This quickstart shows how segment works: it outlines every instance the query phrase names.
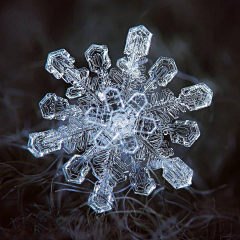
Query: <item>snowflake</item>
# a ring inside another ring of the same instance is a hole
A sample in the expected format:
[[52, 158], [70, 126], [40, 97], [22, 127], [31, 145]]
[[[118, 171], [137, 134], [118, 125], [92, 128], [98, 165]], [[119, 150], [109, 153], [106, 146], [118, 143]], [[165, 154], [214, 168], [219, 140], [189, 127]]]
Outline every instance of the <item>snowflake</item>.
[[113, 188], [119, 183], [126, 180], [128, 175], [134, 193], [148, 196], [156, 187], [154, 179], [150, 177], [150, 171], [163, 168], [163, 177], [176, 189], [182, 188], [191, 185], [193, 172], [179, 157], [173, 157], [173, 149], [168, 147], [168, 143], [164, 136], [169, 135], [172, 142], [189, 147], [199, 138], [200, 134], [197, 122], [188, 120], [184, 121], [176, 120], [181, 112], [197, 110], [209, 106], [213, 95], [212, 91], [206, 84], [202, 83], [182, 89], [179, 96], [175, 97], [172, 91], [166, 88], [161, 91], [173, 78], [177, 73], [177, 68], [173, 59], [161, 56], [148, 71], [149, 79], [144, 73], [152, 35], [144, 26], [138, 26], [130, 29], [128, 33], [124, 52], [126, 56], [117, 61], [117, 67], [108, 71], [111, 65], [107, 45], [91, 45], [84, 54], [89, 65], [90, 71], [96, 73], [96, 77], [90, 77], [88, 68], [77, 69], [74, 65], [74, 58], [64, 49], [49, 53], [45, 68], [58, 79], [62, 78], [66, 82], [73, 85], [66, 90], [67, 99], [77, 99], [76, 104], [69, 105], [68, 100], [57, 96], [53, 93], [49, 93], [40, 101], [39, 105], [43, 118], [47, 119], [68, 120], [68, 124], [60, 126], [57, 130], [52, 130], [29, 134], [28, 148], [36, 157], [40, 157], [62, 148], [69, 154], [78, 151], [80, 155], [74, 155], [63, 167], [63, 171], [66, 181], [77, 184], [81, 184], [91, 169], [97, 180], [94, 187], [94, 191], [89, 196], [88, 205], [99, 214], [113, 209]]

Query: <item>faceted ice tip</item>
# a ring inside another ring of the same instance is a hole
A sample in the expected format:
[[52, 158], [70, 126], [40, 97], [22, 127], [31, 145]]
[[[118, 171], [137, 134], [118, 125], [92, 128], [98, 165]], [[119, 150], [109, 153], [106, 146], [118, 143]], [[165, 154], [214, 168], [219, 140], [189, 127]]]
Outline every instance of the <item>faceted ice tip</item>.
[[93, 44], [86, 50], [85, 55], [87, 61], [89, 65], [89, 67], [91, 71], [96, 73], [100, 76], [103, 77], [106, 73], [107, 69], [110, 68], [111, 64], [111, 61], [108, 55], [108, 49], [106, 45], [99, 45]]
[[171, 127], [169, 128], [170, 134], [170, 138], [173, 143], [175, 143], [183, 145], [186, 147], [191, 147], [195, 141], [199, 138], [200, 134], [200, 131], [198, 126], [196, 122], [188, 120], [184, 121], [176, 120], [173, 124], [169, 125]]
[[141, 25], [136, 27], [130, 28], [127, 36], [126, 45], [125, 44], [124, 54], [128, 55], [129, 58], [136, 61], [140, 60], [140, 58], [145, 56], [148, 55], [151, 42], [152, 34], [147, 28]]
[[165, 87], [174, 77], [177, 73], [178, 70], [177, 69], [175, 62], [172, 58], [162, 57], [160, 57], [150, 69], [148, 72], [151, 78], [152, 78], [158, 82], [159, 86], [163, 86]]
[[179, 189], [191, 185], [192, 181], [193, 174], [193, 170], [184, 163], [180, 158], [176, 157], [171, 159], [170, 158], [163, 161], [163, 175], [162, 175], [175, 189]]
[[51, 120], [53, 119], [64, 120], [68, 117], [64, 111], [69, 105], [68, 100], [57, 96], [55, 93], [48, 93], [39, 103], [40, 110], [43, 118]]
[[199, 109], [207, 107], [211, 105], [213, 94], [212, 90], [204, 83], [200, 83], [195, 85], [181, 89], [181, 94], [180, 92], [179, 98], [182, 104], [186, 106], [190, 111], [199, 110]]
[[28, 148], [31, 153], [36, 157], [41, 157], [52, 152], [56, 151], [61, 149], [62, 140], [60, 135], [56, 130], [50, 129], [52, 130], [44, 131], [45, 132], [32, 133], [29, 135]]
[[73, 68], [73, 65], [75, 61], [76, 60], [72, 57], [70, 55], [65, 49], [62, 49], [55, 51], [48, 54], [47, 61], [45, 67], [45, 68], [48, 72], [53, 74], [56, 77], [54, 78], [61, 79], [64, 74], [65, 68]]
[[70, 182], [78, 184], [81, 184], [84, 180], [90, 169], [89, 165], [85, 157], [83, 156], [78, 155], [74, 155], [63, 167], [63, 172], [67, 181]]
[[94, 192], [91, 194], [90, 195], [88, 200], [88, 204], [95, 212], [100, 213], [102, 213], [111, 210], [113, 206], [113, 202], [112, 189], [107, 183], [101, 182], [97, 182], [95, 183]]

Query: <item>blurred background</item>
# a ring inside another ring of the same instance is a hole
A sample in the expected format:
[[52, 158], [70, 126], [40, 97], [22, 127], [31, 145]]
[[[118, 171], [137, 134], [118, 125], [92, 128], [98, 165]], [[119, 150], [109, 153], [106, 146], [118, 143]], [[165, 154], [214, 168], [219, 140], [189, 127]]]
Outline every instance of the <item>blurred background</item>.
[[[240, 179], [240, 134], [239, 130], [240, 116], [239, 106], [240, 94], [239, 68], [240, 62], [240, 2], [236, 0], [228, 1], [223, 0], [213, 1], [202, 0], [116, 1], [4, 1], [0, 2], [0, 162], [0, 239], [7, 239], [190, 239], [240, 239], [239, 213], [240, 193], [239, 187]], [[87, 67], [83, 52], [92, 44], [104, 44], [108, 46], [110, 58], [114, 67], [118, 58], [122, 57], [128, 28], [144, 24], [153, 34], [149, 57], [149, 66], [155, 62], [159, 56], [173, 57], [180, 72], [168, 86], [178, 96], [182, 87], [189, 86], [199, 82], [205, 82], [214, 92], [213, 102], [211, 107], [192, 113], [182, 114], [181, 119], [195, 119], [199, 124], [202, 137], [190, 148], [174, 145], [175, 155], [184, 160], [194, 171], [193, 185], [189, 188], [176, 191], [161, 178], [161, 170], [156, 172], [160, 180], [157, 191], [148, 197], [137, 196], [126, 190], [121, 191], [125, 184], [117, 188], [115, 210], [105, 214], [95, 214], [86, 204], [87, 199], [94, 186], [88, 181], [80, 187], [67, 185], [61, 171], [61, 166], [70, 158], [63, 153], [53, 154], [37, 160], [26, 148], [29, 133], [58, 127], [59, 123], [42, 119], [37, 103], [48, 93], [55, 93], [63, 98], [68, 85], [61, 80], [57, 80], [44, 69], [48, 53], [64, 47], [76, 59], [76, 67]]]

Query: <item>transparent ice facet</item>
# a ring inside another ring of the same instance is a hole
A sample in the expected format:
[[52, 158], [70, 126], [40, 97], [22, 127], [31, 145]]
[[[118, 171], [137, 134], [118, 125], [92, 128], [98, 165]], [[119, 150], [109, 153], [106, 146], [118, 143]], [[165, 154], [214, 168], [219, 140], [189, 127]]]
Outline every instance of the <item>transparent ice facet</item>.
[[102, 126], [106, 126], [107, 122], [109, 121], [111, 111], [110, 113], [107, 109], [108, 108], [96, 107], [91, 107], [86, 111], [85, 116], [86, 122], [90, 124]]
[[85, 55], [87, 61], [89, 65], [89, 67], [91, 71], [96, 73], [101, 76], [103, 76], [105, 75], [108, 68], [110, 68], [111, 64], [111, 61], [108, 55], [108, 49], [106, 45], [99, 45], [93, 44], [86, 50]]
[[66, 96], [70, 99], [78, 98], [82, 96], [86, 93], [86, 90], [82, 87], [70, 87], [67, 89]]
[[90, 169], [89, 165], [85, 157], [80, 155], [74, 155], [63, 167], [63, 172], [66, 180], [69, 182], [77, 184], [81, 184], [84, 180]]
[[126, 153], [131, 154], [132, 154], [136, 153], [139, 148], [138, 142], [137, 139], [134, 134], [128, 133], [130, 134], [125, 134], [122, 139], [123, 146]]
[[65, 69], [68, 68], [73, 68], [73, 65], [75, 61], [76, 60], [72, 57], [70, 55], [65, 49], [61, 49], [56, 51], [55, 51], [48, 54], [47, 62], [46, 63], [45, 68], [48, 72], [53, 74], [55, 77], [55, 78], [59, 79], [63, 77]]
[[115, 111], [120, 109], [124, 107], [124, 105], [122, 99], [118, 90], [119, 89], [107, 87], [105, 91], [103, 93], [99, 93], [100, 97], [100, 100], [105, 101], [105, 103], [107, 107], [108, 111], [114, 110]]
[[65, 120], [67, 117], [68, 116], [64, 111], [69, 105], [68, 100], [57, 96], [56, 95], [55, 93], [48, 93], [39, 103], [39, 105], [42, 115], [43, 118], [51, 120], [54, 119], [61, 120]]
[[94, 190], [92, 194], [90, 194], [88, 201], [88, 205], [97, 213], [102, 213], [111, 210], [113, 206], [113, 202], [112, 189], [109, 185], [104, 182], [96, 182], [95, 185]]
[[134, 58], [135, 61], [139, 60], [142, 57], [148, 55], [151, 42], [152, 34], [147, 28], [141, 25], [136, 27], [130, 28], [128, 33], [125, 48], [123, 53], [129, 56], [129, 58]]
[[115, 68], [112, 68], [110, 71], [108, 76], [111, 83], [110, 84], [115, 88], [122, 90], [122, 88], [124, 88], [123, 84], [124, 85], [123, 77], [120, 71]]
[[80, 79], [85, 80], [89, 77], [89, 70], [85, 67], [78, 69]]
[[95, 146], [99, 149], [108, 149], [118, 137], [119, 135], [119, 133], [117, 133], [114, 135], [113, 135], [107, 131], [105, 130], [101, 130], [101, 132], [100, 130], [96, 136], [95, 136], [94, 140]]
[[196, 122], [188, 120], [184, 121], [177, 120], [172, 124], [168, 126], [170, 126], [169, 130], [170, 134], [170, 138], [173, 143], [175, 143], [183, 145], [186, 147], [191, 147], [194, 142], [198, 139], [200, 135], [200, 131], [198, 126]]
[[148, 165], [151, 169], [155, 170], [163, 168], [162, 161], [162, 159], [156, 158], [154, 159], [150, 161], [149, 161]]
[[51, 73], [58, 79], [62, 78], [65, 82], [69, 83], [76, 87], [82, 86], [83, 87], [90, 93], [94, 96], [94, 95], [90, 90], [85, 84], [85, 82], [89, 75], [89, 70], [85, 67], [78, 69], [73, 65], [75, 61], [65, 49], [62, 49], [51, 53], [49, 53], [46, 65], [45, 64], [45, 69], [49, 72]]
[[145, 95], [146, 94], [140, 93], [135, 93], [128, 101], [128, 106], [129, 106], [135, 111], [136, 115], [139, 115], [141, 111], [145, 108], [148, 103], [147, 99]]
[[58, 131], [61, 135], [62, 140], [64, 148], [63, 149], [69, 154], [73, 153], [77, 147], [84, 133], [84, 130], [82, 125], [80, 124], [76, 124], [72, 122], [68, 121], [71, 123], [67, 125], [63, 125], [59, 127]]
[[213, 93], [211, 89], [204, 83], [200, 83], [189, 87], [183, 88], [180, 93], [179, 98], [182, 104], [186, 106], [190, 111], [197, 110], [210, 106], [212, 101]]
[[112, 132], [119, 132], [120, 134], [120, 136], [122, 136], [126, 134], [131, 133], [135, 130], [134, 129], [136, 118], [133, 114], [129, 114], [124, 110], [118, 110], [116, 111], [112, 111], [111, 114], [110, 120], [111, 120], [110, 124], [110, 128]]
[[147, 196], [151, 194], [152, 192], [156, 187], [155, 181], [150, 176], [149, 170], [145, 167], [144, 168], [138, 169], [136, 169], [136, 172], [135, 172], [131, 175], [133, 188], [135, 194], [138, 194]]
[[56, 130], [50, 129], [52, 130], [44, 131], [45, 132], [32, 133], [29, 135], [28, 148], [31, 153], [36, 157], [42, 157], [45, 155], [50, 153], [61, 149], [62, 140], [60, 135]]
[[174, 156], [174, 150], [167, 145], [169, 145], [168, 141], [164, 140], [165, 141], [162, 141], [158, 149], [158, 150], [160, 157], [162, 157], [166, 158]]
[[152, 35], [145, 26], [136, 26], [129, 30], [124, 51], [125, 56], [117, 60], [116, 67], [111, 69], [111, 61], [108, 54], [108, 48], [104, 45], [91, 45], [84, 54], [92, 72], [98, 76], [90, 76], [88, 68], [78, 68], [74, 66], [74, 58], [64, 49], [49, 53], [46, 65], [46, 70], [51, 73], [58, 79], [62, 78], [65, 82], [72, 85], [66, 90], [66, 96], [69, 100], [59, 97], [54, 93], [47, 94], [39, 103], [40, 108], [43, 118], [51, 120], [55, 119], [65, 121], [58, 128], [30, 134], [28, 144], [28, 149], [34, 156], [39, 157], [49, 154], [62, 148], [68, 154], [73, 154], [72, 158], [66, 162], [62, 168], [66, 181], [77, 184], [81, 184], [91, 170], [92, 175], [97, 179], [93, 191], [88, 198], [88, 205], [97, 213], [102, 213], [113, 209], [113, 187], [129, 178], [134, 193], [146, 196], [150, 195], [157, 186], [150, 173], [155, 170], [163, 168], [162, 176], [176, 189], [185, 187], [191, 184], [194, 171], [179, 158], [174, 156], [174, 150], [169, 145], [165, 135], [169, 135], [171, 141], [189, 148], [200, 137], [200, 132], [196, 122], [188, 120], [184, 121], [178, 120], [180, 113], [201, 109], [210, 105], [213, 97], [213, 92], [204, 82], [183, 89], [177, 98], [170, 89], [159, 87], [165, 87], [177, 73], [177, 68], [173, 59], [166, 57], [160, 57], [148, 71], [150, 78], [146, 76], [147, 55], [149, 51]]
[[177, 73], [178, 70], [177, 69], [175, 62], [172, 58], [162, 57], [160, 57], [154, 64], [150, 69], [148, 72], [151, 78], [152, 78], [158, 82], [159, 86], [163, 86], [165, 87], [174, 77]]
[[193, 170], [184, 163], [179, 157], [177, 157], [173, 158], [165, 159], [163, 162], [163, 174], [162, 176], [176, 189], [186, 187], [192, 184], [192, 182]]
[[157, 125], [155, 119], [153, 118], [142, 116], [141, 115], [138, 119], [138, 123], [137, 125], [136, 132], [147, 134], [153, 134], [153, 132], [157, 129]]
[[130, 157], [126, 154], [125, 153], [126, 158], [125, 158], [122, 156], [114, 156], [112, 162], [112, 172], [111, 170], [113, 180], [117, 183], [119, 183], [127, 180], [127, 174], [129, 171], [129, 167], [131, 163], [131, 157]]
[[127, 74], [135, 79], [139, 77], [140, 77], [141, 73], [141, 71], [138, 64], [134, 62], [131, 62], [132, 59], [129, 60], [128, 58], [124, 57], [119, 59], [118, 59], [116, 64], [119, 69], [125, 74]]

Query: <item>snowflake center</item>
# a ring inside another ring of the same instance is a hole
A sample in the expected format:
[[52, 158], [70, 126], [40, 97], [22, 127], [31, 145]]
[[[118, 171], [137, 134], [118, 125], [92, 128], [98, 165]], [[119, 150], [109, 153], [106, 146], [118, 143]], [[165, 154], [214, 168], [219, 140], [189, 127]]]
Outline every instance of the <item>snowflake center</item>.
[[110, 128], [112, 132], [118, 132], [123, 136], [128, 133], [134, 131], [134, 126], [136, 119], [137, 118], [133, 115], [128, 114], [126, 111], [122, 110], [118, 111], [116, 111], [112, 113], [111, 124]]

